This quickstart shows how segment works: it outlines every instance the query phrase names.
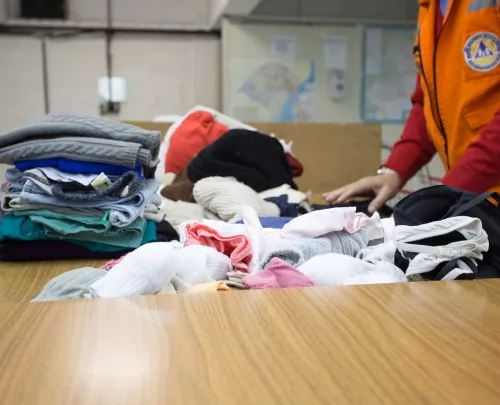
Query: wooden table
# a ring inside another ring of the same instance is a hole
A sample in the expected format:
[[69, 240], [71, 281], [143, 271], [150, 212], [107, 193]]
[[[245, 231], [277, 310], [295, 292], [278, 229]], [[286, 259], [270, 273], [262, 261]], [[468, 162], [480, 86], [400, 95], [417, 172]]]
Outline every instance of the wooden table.
[[99, 267], [107, 261], [101, 259], [99, 260], [75, 260], [53, 261], [17, 262], [0, 262], [0, 303], [5, 302], [28, 302], [39, 294], [44, 285], [52, 278], [67, 271], [83, 267]]
[[230, 292], [189, 295], [144, 297], [134, 300], [87, 300], [67, 302], [22, 304], [0, 304], [0, 401], [2, 405], [141, 405], [180, 404], [184, 405], [355, 404], [499, 404], [500, 397], [500, 280], [487, 281], [426, 283], [349, 287]]

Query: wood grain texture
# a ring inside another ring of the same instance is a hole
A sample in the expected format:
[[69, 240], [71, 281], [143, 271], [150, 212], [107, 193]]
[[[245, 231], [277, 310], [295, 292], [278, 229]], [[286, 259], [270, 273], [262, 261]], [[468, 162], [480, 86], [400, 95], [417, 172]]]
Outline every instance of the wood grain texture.
[[52, 278], [67, 271], [82, 267], [99, 267], [107, 261], [105, 260], [66, 260], [64, 261], [46, 261], [24, 262], [0, 262], [0, 302], [25, 302], [29, 301], [39, 294], [44, 285]]
[[102, 300], [23, 304], [0, 304], [0, 399], [4, 405], [71, 405], [248, 404], [329, 404], [499, 404], [500, 393], [500, 280], [464, 282], [416, 283], [393, 285], [253, 291], [188, 295], [144, 297], [134, 300]]

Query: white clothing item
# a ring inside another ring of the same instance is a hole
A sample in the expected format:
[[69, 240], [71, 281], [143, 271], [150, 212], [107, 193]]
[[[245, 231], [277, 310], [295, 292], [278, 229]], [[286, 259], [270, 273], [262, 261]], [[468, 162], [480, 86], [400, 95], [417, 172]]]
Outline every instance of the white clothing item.
[[176, 227], [187, 221], [202, 221], [206, 215], [206, 210], [198, 204], [181, 201], [172, 201], [162, 196], [162, 202], [160, 208], [160, 210], [164, 217], [172, 226]]
[[[406, 272], [407, 276], [426, 273], [433, 270], [441, 263], [464, 257], [469, 258], [476, 264], [476, 260], [482, 260], [484, 252], [488, 251], [489, 247], [488, 237], [482, 226], [481, 221], [477, 218], [458, 216], [418, 226], [395, 226], [395, 243], [397, 248], [405, 258], [405, 252], [412, 253], [418, 253], [410, 262]], [[450, 243], [444, 246], [429, 246], [414, 244], [414, 242], [433, 237], [448, 234], [455, 231], [463, 235], [466, 240]], [[463, 261], [459, 260], [456, 268], [446, 275], [442, 280], [453, 280], [462, 274], [472, 274], [473, 270]]]
[[407, 280], [403, 272], [395, 266], [389, 263], [381, 262], [375, 265], [346, 255], [331, 253], [314, 257], [297, 268], [301, 272], [310, 278], [316, 285], [327, 286], [362, 284], [393, 283], [406, 282]]
[[394, 261], [396, 249], [395, 241], [391, 240], [384, 243], [377, 245], [373, 246], [369, 246], [361, 250], [355, 257], [369, 263], [376, 264], [380, 262], [385, 262], [389, 263], [394, 264]]
[[384, 233], [384, 240], [385, 242], [390, 241], [395, 239], [395, 234], [394, 236], [395, 230], [395, 221], [393, 216], [390, 217], [381, 219], [381, 221]]
[[32, 172], [36, 175], [38, 170], [43, 173], [47, 178], [55, 182], [64, 183], [68, 183], [75, 182], [87, 187], [100, 175], [96, 174], [84, 174], [72, 173], [64, 172], [58, 169], [50, 167], [38, 167], [40, 168], [27, 170], [26, 173]]
[[160, 122], [173, 123], [182, 118], [180, 115], [172, 114], [168, 115], [158, 115], [153, 118], [153, 122]]
[[313, 238], [320, 237], [327, 234], [344, 230], [352, 234], [362, 228], [370, 231], [369, 240], [385, 240], [384, 228], [381, 221], [378, 213], [374, 213], [371, 218], [362, 213], [356, 213], [356, 207], [347, 207], [345, 208], [334, 208], [316, 211], [295, 218], [284, 226], [280, 233], [283, 238]]
[[[252, 254], [252, 259], [249, 265], [249, 272], [254, 273], [260, 271], [260, 262], [265, 253], [262, 249], [262, 244], [265, 238], [271, 239], [275, 238], [279, 238], [279, 229], [262, 228], [260, 221], [254, 209], [248, 206], [243, 206], [241, 211], [244, 224], [234, 224], [220, 221], [206, 219], [200, 222], [216, 231], [223, 236], [231, 236], [244, 235], [249, 237]], [[192, 221], [181, 224], [179, 228], [180, 241], [184, 244], [186, 237], [185, 227], [189, 223], [196, 223], [196, 221]]]
[[400, 269], [393, 265], [386, 263], [381, 262], [376, 264], [374, 268], [366, 272], [353, 277], [346, 281], [343, 285], [355, 285], [378, 284], [403, 283], [408, 281], [405, 275]]
[[281, 185], [283, 186], [263, 191], [258, 195], [263, 199], [275, 197], [279, 197], [283, 195], [287, 195], [288, 199], [288, 203], [293, 204], [298, 204], [306, 200], [307, 200], [307, 195], [301, 191], [295, 190], [288, 184]]
[[176, 270], [176, 277], [182, 281], [186, 285], [193, 285], [222, 280], [227, 279], [227, 273], [232, 271], [232, 265], [229, 258], [215, 249], [210, 247], [199, 245], [191, 245], [175, 251], [172, 258], [171, 264]]
[[169, 172], [167, 173], [165, 173], [162, 177], [160, 182], [159, 180], [160, 186], [158, 192], [161, 196], [161, 190], [165, 187], [171, 185], [175, 179], [176, 175], [175, 173]]
[[142, 246], [125, 256], [121, 262], [117, 264], [109, 271], [107, 275], [94, 283], [90, 287], [90, 291], [93, 297], [106, 298], [132, 297], [141, 295], [154, 294], [158, 293], [166, 283], [170, 282], [176, 272], [175, 266], [169, 266], [172, 256], [176, 250], [182, 248], [181, 244], [177, 242], [157, 242], [147, 244]]
[[163, 221], [165, 217], [165, 213], [160, 211], [159, 207], [157, 205], [153, 204], [146, 204], [144, 211], [143, 217], [148, 220], [151, 220], [158, 223]]
[[361, 230], [354, 235], [350, 235], [345, 232], [332, 232], [319, 238], [283, 238], [279, 229], [263, 229], [255, 210], [248, 206], [243, 208], [242, 212], [243, 220], [246, 230], [245, 234], [249, 239], [251, 243], [252, 255], [252, 260], [249, 266], [249, 271], [253, 274], [262, 270], [272, 258], [278, 257], [296, 267], [311, 258], [315, 256], [334, 252], [354, 255], [363, 247], [367, 246], [368, 235], [368, 231]]
[[193, 194], [195, 201], [206, 209], [217, 215], [222, 221], [235, 222], [242, 218], [241, 214], [243, 206], [251, 206], [256, 212], [258, 216], [269, 217], [280, 217], [280, 210], [277, 205], [263, 200], [255, 191], [246, 185], [237, 181], [233, 178], [221, 177], [209, 177], [196, 182], [193, 189]]
[[242, 217], [246, 230], [246, 236], [249, 238], [252, 252], [252, 258], [249, 264], [249, 273], [254, 274], [261, 270], [261, 261], [266, 253], [263, 245], [265, 230], [271, 239], [279, 238], [279, 230], [269, 229], [264, 230], [256, 212], [252, 207], [244, 206], [241, 211]]

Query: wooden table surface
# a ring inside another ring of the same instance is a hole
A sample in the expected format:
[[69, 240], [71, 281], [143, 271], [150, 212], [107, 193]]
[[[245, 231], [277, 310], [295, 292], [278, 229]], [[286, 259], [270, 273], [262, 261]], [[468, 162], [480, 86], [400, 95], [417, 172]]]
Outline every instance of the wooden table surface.
[[108, 261], [100, 259], [101, 260], [74, 260], [52, 261], [18, 262], [0, 262], [0, 303], [5, 302], [27, 302], [36, 297], [47, 282], [54, 277], [67, 271], [83, 267], [99, 267]]
[[66, 302], [21, 304], [0, 303], [0, 404], [5, 405], [118, 405], [304, 404], [499, 404], [500, 398], [500, 280], [486, 281], [425, 283], [252, 291], [144, 297], [133, 300], [86, 300]]

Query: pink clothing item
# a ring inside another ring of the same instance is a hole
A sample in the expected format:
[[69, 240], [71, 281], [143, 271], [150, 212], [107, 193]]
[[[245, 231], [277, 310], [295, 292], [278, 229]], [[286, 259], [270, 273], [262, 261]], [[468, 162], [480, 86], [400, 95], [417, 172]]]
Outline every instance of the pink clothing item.
[[347, 207], [345, 208], [334, 208], [316, 211], [297, 217], [285, 225], [281, 231], [281, 237], [286, 238], [316, 238], [333, 232], [346, 231], [353, 234], [362, 228], [372, 228], [378, 231], [377, 237], [383, 237], [383, 230], [379, 215], [376, 212], [371, 218], [362, 213], [356, 213], [356, 207]]
[[102, 266], [101, 265], [100, 269], [109, 271], [110, 270], [116, 265], [121, 262], [124, 258], [126, 256], [119, 257], [121, 258], [111, 260], [106, 263]]
[[248, 266], [252, 258], [252, 252], [249, 239], [245, 235], [223, 236], [213, 229], [203, 224], [195, 223], [197, 224], [188, 224], [185, 229], [186, 235], [185, 246], [194, 245], [201, 245], [211, 247], [222, 253], [230, 258], [233, 268], [244, 272], [248, 272], [249, 268]]
[[280, 288], [295, 287], [306, 287], [315, 286], [315, 283], [308, 277], [300, 272], [288, 263], [278, 258], [273, 258], [265, 269], [258, 273], [247, 276], [242, 280], [243, 284], [252, 289]]

